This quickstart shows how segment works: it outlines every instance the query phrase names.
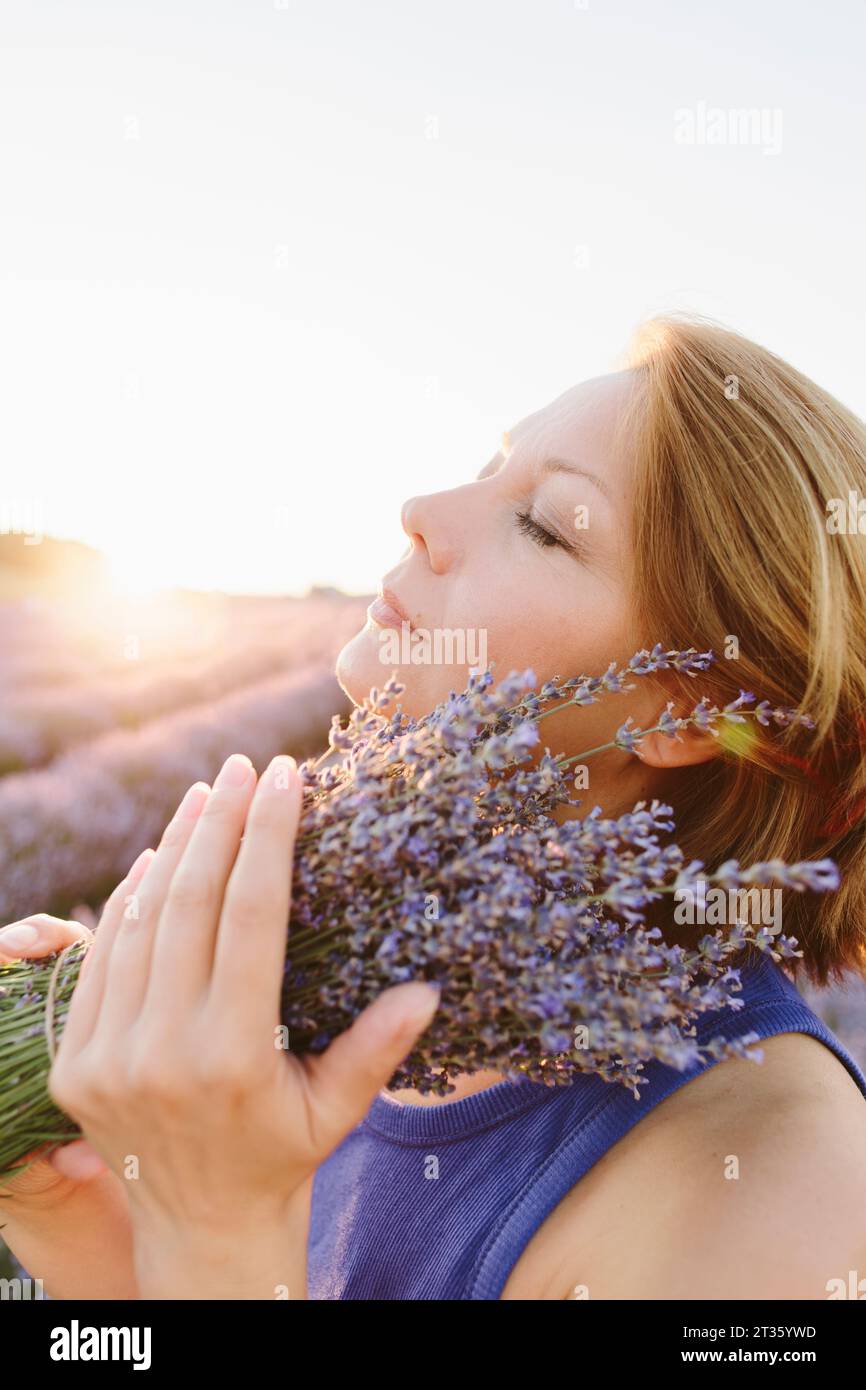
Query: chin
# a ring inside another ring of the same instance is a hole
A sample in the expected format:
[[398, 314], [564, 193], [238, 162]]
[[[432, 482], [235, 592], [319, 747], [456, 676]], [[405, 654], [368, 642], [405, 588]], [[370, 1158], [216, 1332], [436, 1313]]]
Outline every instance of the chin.
[[382, 630], [368, 623], [341, 649], [336, 662], [336, 674], [339, 684], [353, 703], [358, 705], [365, 699], [373, 687], [381, 688], [393, 673], [405, 689], [397, 701], [405, 713], [412, 717], [419, 717], [428, 712], [454, 688], [462, 689], [465, 681], [461, 672], [458, 678], [459, 685], [454, 687], [453, 669], [426, 665], [396, 665], [383, 663], [380, 659], [381, 646], [379, 635]]
[[338, 681], [343, 690], [354, 704], [360, 704], [373, 686], [381, 683], [382, 678], [377, 669], [379, 665], [375, 645], [368, 624], [364, 625], [343, 647], [337, 656], [335, 669]]

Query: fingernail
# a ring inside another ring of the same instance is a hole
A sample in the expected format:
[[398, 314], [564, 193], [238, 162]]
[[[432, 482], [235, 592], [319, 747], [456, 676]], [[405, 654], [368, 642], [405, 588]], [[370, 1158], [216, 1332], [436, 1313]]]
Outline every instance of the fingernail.
[[178, 818], [195, 819], [200, 813], [210, 793], [210, 787], [205, 782], [198, 782], [187, 790], [176, 813]]
[[214, 788], [238, 788], [244, 785], [250, 774], [252, 764], [249, 758], [242, 754], [232, 754], [225, 762], [214, 784]]
[[136, 882], [142, 875], [148, 864], [155, 853], [153, 849], [147, 848], [139, 855], [131, 866], [126, 877], [128, 884]]
[[298, 769], [294, 758], [288, 755], [277, 755], [271, 761], [267, 770], [266, 785], [278, 790], [285, 789], [290, 785], [292, 776]]
[[39, 937], [39, 930], [35, 926], [27, 924], [18, 924], [0, 930], [0, 945], [16, 950], [25, 948], [35, 944]]

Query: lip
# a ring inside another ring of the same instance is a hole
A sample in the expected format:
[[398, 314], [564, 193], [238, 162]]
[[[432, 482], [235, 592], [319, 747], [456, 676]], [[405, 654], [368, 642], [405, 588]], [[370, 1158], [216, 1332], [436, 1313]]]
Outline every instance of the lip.
[[380, 590], [378, 597], [368, 606], [367, 615], [371, 622], [383, 628], [390, 628], [401, 627], [404, 622], [409, 625], [409, 631], [413, 630], [411, 621], [394, 593], [384, 585]]

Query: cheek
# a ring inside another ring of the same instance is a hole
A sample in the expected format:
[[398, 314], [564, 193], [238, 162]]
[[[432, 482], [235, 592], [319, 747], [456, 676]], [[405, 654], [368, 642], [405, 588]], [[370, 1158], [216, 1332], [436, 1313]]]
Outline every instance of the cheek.
[[478, 585], [460, 595], [460, 622], [452, 614], [442, 615], [443, 633], [460, 634], [447, 652], [444, 639], [438, 657], [431, 640], [427, 661], [411, 661], [412, 649], [388, 648], [383, 630], [366, 624], [341, 650], [336, 669], [339, 683], [353, 701], [360, 704], [374, 685], [380, 687], [393, 671], [406, 688], [399, 700], [407, 714], [421, 717], [454, 690], [462, 690], [467, 683], [470, 665], [492, 665], [495, 680], [501, 679], [511, 671], [532, 668], [541, 684], [550, 678], [602, 673], [612, 661], [625, 662], [641, 644], [630, 639], [624, 597], [608, 585], [588, 577], [584, 583], [566, 581], [558, 574], [531, 575], [524, 571], [517, 583]]
[[574, 675], [602, 673], [612, 660], [627, 660], [635, 649], [631, 635], [632, 626], [625, 596], [617, 587], [590, 576], [569, 582], [553, 572], [539, 579], [509, 587], [509, 593], [488, 619], [488, 650], [496, 675], [515, 669], [533, 668], [540, 681], [559, 675], [564, 679]]

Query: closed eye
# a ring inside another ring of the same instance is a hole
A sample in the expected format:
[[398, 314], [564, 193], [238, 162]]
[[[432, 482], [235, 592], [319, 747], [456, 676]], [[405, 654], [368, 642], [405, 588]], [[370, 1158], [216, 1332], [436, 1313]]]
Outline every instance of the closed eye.
[[536, 541], [536, 543], [545, 548], [558, 545], [567, 551], [571, 549], [560, 536], [550, 531], [537, 521], [527, 512], [516, 512], [516, 521], [519, 529]]

